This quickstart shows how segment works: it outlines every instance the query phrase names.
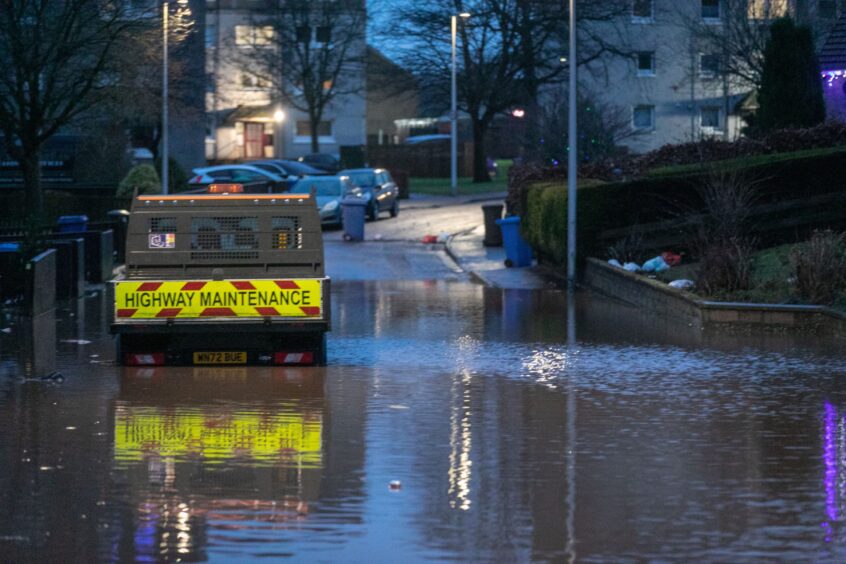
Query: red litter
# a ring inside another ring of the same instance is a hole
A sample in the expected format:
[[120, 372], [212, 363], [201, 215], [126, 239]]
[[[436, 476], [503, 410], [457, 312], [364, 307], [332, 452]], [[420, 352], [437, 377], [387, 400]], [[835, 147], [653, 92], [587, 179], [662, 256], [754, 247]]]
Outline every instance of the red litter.
[[438, 239], [436, 235], [425, 235], [422, 240], [423, 245], [424, 244], [434, 244], [438, 242]]

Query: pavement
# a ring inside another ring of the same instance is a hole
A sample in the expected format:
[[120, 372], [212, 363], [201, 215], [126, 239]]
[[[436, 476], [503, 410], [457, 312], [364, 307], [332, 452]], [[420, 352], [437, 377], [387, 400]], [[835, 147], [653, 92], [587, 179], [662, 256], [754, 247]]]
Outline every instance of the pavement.
[[529, 267], [505, 267], [506, 254], [504, 247], [487, 247], [483, 244], [485, 232], [484, 224], [468, 232], [459, 233], [449, 238], [446, 243], [446, 252], [464, 272], [488, 286], [507, 289], [540, 289], [559, 288], [566, 283], [552, 271], [535, 263]]
[[487, 286], [510, 289], [531, 289], [560, 288], [566, 285], [565, 278], [544, 266], [539, 266], [535, 260], [530, 267], [505, 267], [506, 252], [503, 246], [484, 246], [485, 228], [480, 208], [482, 204], [503, 203], [507, 194], [503, 192], [492, 193], [453, 197], [447, 196], [438, 197], [412, 194], [409, 200], [404, 201], [404, 208], [416, 209], [474, 205], [479, 205], [478, 223], [475, 227], [451, 232], [445, 243], [445, 250], [460, 269]]

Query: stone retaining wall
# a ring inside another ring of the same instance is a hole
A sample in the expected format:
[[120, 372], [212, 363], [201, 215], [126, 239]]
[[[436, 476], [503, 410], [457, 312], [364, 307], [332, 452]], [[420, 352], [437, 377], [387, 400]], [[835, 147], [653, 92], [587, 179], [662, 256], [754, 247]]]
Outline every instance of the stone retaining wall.
[[584, 282], [589, 288], [648, 310], [656, 315], [676, 317], [705, 331], [749, 332], [762, 330], [767, 332], [805, 334], [846, 338], [846, 315], [822, 306], [781, 305], [716, 302], [702, 300], [692, 294], [672, 288], [662, 282], [629, 272], [596, 259], [588, 259], [585, 271]]

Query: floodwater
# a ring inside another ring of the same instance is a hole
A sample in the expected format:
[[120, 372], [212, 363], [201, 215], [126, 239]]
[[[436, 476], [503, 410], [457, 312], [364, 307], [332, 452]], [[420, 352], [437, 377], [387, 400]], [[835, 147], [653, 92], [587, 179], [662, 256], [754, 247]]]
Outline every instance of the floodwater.
[[459, 281], [407, 282], [337, 282], [333, 288], [334, 322], [327, 368], [116, 368], [106, 326], [106, 297], [97, 293], [34, 323], [7, 316], [0, 326], [0, 381], [0, 559], [7, 561], [244, 561], [284, 557], [302, 561], [392, 562], [399, 560], [642, 562], [837, 561], [846, 560], [846, 359], [841, 345], [768, 336], [737, 339], [724, 335], [707, 336], [598, 297], [582, 296], [568, 307], [566, 294], [552, 291], [495, 290]]

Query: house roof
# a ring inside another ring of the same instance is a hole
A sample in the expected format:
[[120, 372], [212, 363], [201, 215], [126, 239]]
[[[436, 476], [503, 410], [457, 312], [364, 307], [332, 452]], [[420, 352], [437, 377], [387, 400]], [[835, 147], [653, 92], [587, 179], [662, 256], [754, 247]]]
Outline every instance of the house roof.
[[819, 53], [819, 65], [821, 71], [825, 71], [842, 70], [846, 69], [846, 14], [840, 16], [828, 36]]

